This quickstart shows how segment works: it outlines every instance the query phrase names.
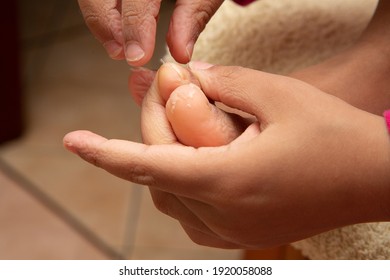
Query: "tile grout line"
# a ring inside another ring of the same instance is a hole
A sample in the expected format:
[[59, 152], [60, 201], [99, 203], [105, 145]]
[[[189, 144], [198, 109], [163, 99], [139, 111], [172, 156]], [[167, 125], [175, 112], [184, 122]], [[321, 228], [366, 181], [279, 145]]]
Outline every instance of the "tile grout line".
[[94, 232], [90, 230], [81, 222], [70, 213], [58, 204], [46, 194], [40, 190], [38, 186], [33, 183], [15, 169], [0, 157], [0, 170], [3, 171], [6, 176], [14, 182], [21, 188], [27, 192], [33, 197], [40, 203], [56, 216], [81, 235], [84, 239], [106, 255], [109, 259], [125, 259], [125, 256], [118, 252], [97, 236]]
[[134, 184], [132, 187], [132, 192], [130, 196], [130, 201], [129, 205], [127, 209], [127, 220], [125, 228], [124, 239], [124, 243], [122, 255], [126, 257], [131, 259], [134, 252], [135, 246], [135, 242], [141, 209], [141, 205], [143, 190], [144, 187], [139, 185]]

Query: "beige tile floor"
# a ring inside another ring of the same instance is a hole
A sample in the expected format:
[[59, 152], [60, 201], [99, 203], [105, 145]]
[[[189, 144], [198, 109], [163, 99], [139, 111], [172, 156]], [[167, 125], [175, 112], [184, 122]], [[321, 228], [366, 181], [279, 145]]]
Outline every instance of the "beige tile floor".
[[[180, 228], [177, 222], [161, 214], [155, 209], [145, 188], [116, 178], [83, 162], [63, 149], [62, 138], [69, 131], [80, 129], [92, 130], [107, 137], [140, 141], [139, 130], [139, 110], [132, 101], [127, 90], [127, 78], [130, 68], [123, 62], [116, 62], [109, 59], [101, 47], [86, 29], [75, 1], [61, 0], [19, 0], [22, 69], [25, 109], [26, 131], [20, 139], [0, 145], [0, 259], [114, 259], [118, 258], [137, 259], [236, 259], [241, 257], [241, 251], [212, 249], [193, 244]], [[149, 67], [157, 67], [163, 50], [164, 26], [158, 33], [159, 49]], [[161, 17], [162, 23], [166, 22], [173, 1], [163, 1], [164, 7]]]

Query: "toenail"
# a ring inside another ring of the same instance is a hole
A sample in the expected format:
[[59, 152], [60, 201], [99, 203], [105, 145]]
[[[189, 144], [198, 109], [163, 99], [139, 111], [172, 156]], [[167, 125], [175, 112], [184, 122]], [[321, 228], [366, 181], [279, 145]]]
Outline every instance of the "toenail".
[[184, 80], [185, 78], [180, 68], [178, 68], [180, 67], [172, 63], [167, 63], [168, 66], [171, 67], [172, 71], [173, 69], [174, 71], [177, 75], [179, 80]]

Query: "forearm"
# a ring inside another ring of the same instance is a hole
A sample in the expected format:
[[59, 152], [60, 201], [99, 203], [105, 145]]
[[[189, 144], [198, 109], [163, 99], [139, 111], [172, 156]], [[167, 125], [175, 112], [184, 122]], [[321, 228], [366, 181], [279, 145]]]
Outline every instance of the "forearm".
[[291, 74], [291, 76], [304, 81], [328, 93], [338, 97], [358, 108], [378, 115], [382, 115], [383, 111], [390, 108], [390, 5], [390, 1], [381, 1], [365, 31], [354, 45], [338, 54], [316, 65], [301, 70]]

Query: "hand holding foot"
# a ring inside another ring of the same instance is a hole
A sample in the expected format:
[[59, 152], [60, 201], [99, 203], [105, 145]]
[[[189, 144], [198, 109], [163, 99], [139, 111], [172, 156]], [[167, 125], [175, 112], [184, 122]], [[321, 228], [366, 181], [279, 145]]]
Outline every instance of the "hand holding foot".
[[65, 146], [88, 161], [122, 178], [138, 183], [149, 185], [152, 191], [157, 191], [154, 200], [158, 209], [180, 221], [189, 236], [196, 242], [204, 245], [228, 248], [261, 248], [290, 242], [341, 226], [354, 223], [390, 220], [388, 213], [390, 153], [389, 140], [383, 119], [355, 108], [298, 80], [236, 67], [213, 67], [207, 70], [193, 70], [194, 74], [207, 97], [255, 116], [258, 121], [247, 128], [244, 133], [227, 145], [197, 149], [181, 145], [177, 140], [167, 119], [164, 99], [151, 91], [144, 99], [142, 116], [144, 140], [148, 145], [118, 140], [108, 140], [90, 133], [76, 132], [67, 135], [64, 140]]

